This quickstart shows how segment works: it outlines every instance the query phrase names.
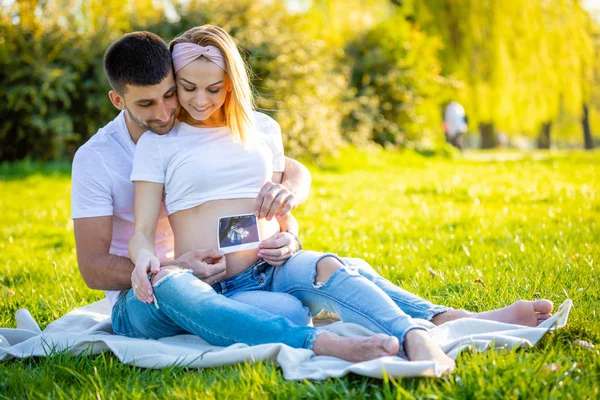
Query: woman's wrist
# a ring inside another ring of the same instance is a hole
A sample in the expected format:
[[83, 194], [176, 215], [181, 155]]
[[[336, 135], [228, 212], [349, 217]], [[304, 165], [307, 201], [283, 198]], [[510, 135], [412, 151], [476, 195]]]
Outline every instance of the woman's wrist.
[[147, 259], [148, 259], [154, 256], [154, 255], [152, 252], [145, 248], [141, 248], [136, 254], [136, 265], [138, 261], [138, 260]]
[[290, 230], [286, 230], [285, 232], [289, 234], [293, 237], [294, 241], [296, 244], [296, 249], [293, 251], [294, 253], [299, 251], [303, 249], [302, 243], [298, 236], [293, 232]]

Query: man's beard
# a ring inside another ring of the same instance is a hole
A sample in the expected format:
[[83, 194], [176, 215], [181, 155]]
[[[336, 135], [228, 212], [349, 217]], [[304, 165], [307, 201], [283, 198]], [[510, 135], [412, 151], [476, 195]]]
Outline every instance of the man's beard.
[[[168, 133], [173, 127], [176, 118], [173, 118], [173, 123], [162, 126], [160, 125], [155, 125], [154, 120], [147, 121], [143, 122], [141, 120], [134, 116], [132, 112], [128, 109], [127, 109], [130, 119], [139, 126], [143, 128], [152, 132], [160, 135]], [[176, 115], [176, 110], [172, 116], [173, 117]]]

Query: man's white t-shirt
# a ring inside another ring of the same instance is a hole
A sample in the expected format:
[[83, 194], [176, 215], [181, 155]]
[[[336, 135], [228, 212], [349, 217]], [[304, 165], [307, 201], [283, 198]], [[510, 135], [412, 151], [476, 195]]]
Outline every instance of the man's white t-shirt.
[[[77, 150], [72, 167], [72, 210], [71, 215], [72, 219], [111, 216], [113, 224], [110, 254], [129, 258], [128, 243], [133, 233], [134, 225], [134, 184], [129, 180], [132, 170], [135, 147], [127, 128], [123, 111], [112, 121], [102, 128]], [[172, 233], [164, 206], [162, 204], [156, 234], [156, 255], [162, 262], [172, 259], [174, 246]], [[116, 302], [120, 291], [106, 291], [106, 296], [113, 307]]]

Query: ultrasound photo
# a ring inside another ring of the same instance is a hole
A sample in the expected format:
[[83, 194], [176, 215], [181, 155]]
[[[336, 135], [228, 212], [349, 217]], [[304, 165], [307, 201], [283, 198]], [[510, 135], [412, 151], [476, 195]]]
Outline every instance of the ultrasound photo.
[[253, 214], [238, 215], [219, 218], [218, 231], [219, 249], [226, 253], [230, 253], [238, 251], [257, 248], [261, 240], [260, 235], [258, 230], [257, 219]]

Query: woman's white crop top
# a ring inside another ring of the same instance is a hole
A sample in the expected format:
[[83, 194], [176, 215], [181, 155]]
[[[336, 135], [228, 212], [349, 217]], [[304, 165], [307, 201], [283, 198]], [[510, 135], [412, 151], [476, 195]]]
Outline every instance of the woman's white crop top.
[[165, 204], [168, 214], [191, 208], [213, 200], [243, 198], [256, 198], [263, 184], [272, 178], [272, 172], [283, 172], [285, 163], [280, 129], [277, 122], [267, 115], [254, 112], [255, 126], [258, 130], [254, 142], [246, 149], [240, 141], [234, 140], [228, 127], [200, 128], [177, 122], [169, 133], [161, 135], [146, 131], [139, 139], [136, 148], [131, 177], [131, 181], [146, 181], [165, 184]]

